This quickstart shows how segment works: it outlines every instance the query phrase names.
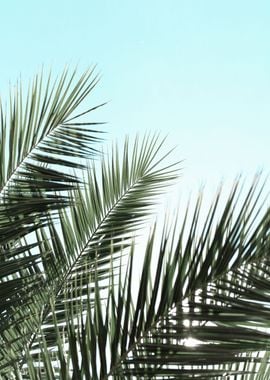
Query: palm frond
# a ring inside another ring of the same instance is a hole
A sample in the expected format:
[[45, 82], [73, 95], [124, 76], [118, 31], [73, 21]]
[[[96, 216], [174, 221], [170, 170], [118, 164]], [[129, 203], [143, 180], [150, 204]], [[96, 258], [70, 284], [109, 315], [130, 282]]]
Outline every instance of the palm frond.
[[[160, 164], [167, 155], [159, 156], [163, 143], [157, 136], [146, 136], [140, 145], [138, 137], [131, 148], [127, 139], [121, 154], [117, 146], [97, 164], [89, 161], [97, 152], [96, 143], [100, 141], [95, 125], [99, 123], [85, 121], [84, 116], [100, 106], [83, 111], [76, 109], [97, 84], [97, 78], [90, 69], [76, 81], [76, 71], [69, 75], [67, 70], [53, 83], [50, 76], [44, 83], [43, 75], [37, 76], [29, 87], [26, 102], [20, 83], [11, 98], [6, 111], [0, 103], [0, 375], [4, 379], [50, 380], [61, 379], [204, 379], [267, 380], [270, 372], [269, 327], [270, 308], [269, 293], [270, 280], [269, 237], [270, 218], [269, 208], [264, 213], [259, 202], [263, 191], [257, 176], [244, 197], [238, 180], [234, 185], [219, 216], [221, 191], [216, 197], [206, 216], [202, 218], [202, 194], [198, 198], [193, 211], [188, 206], [181, 222], [177, 218], [174, 224], [165, 223], [162, 234], [155, 225], [149, 237], [144, 254], [141, 272], [136, 268], [134, 239], [151, 211], [156, 198], [178, 175], [177, 166]], [[77, 175], [79, 169], [87, 169], [81, 175]]]
[[[78, 301], [80, 304], [79, 310], [87, 309], [89, 288], [94, 295], [96, 273], [99, 281], [104, 281], [99, 287], [106, 288], [110, 277], [112, 267], [121, 266], [119, 262], [122, 250], [131, 245], [131, 238], [144, 221], [151, 210], [156, 196], [161, 193], [164, 187], [175, 179], [178, 171], [175, 165], [164, 166], [160, 165], [161, 157], [159, 153], [163, 143], [158, 136], [144, 138], [141, 147], [137, 138], [131, 151], [127, 140], [123, 150], [123, 166], [120, 165], [118, 148], [114, 148], [111, 157], [103, 159], [99, 168], [93, 164], [88, 168], [87, 175], [84, 179], [84, 188], [80, 184], [70, 195], [75, 201], [74, 206], [70, 210], [62, 211], [59, 216], [60, 224], [56, 228], [52, 222], [47, 228], [38, 230], [36, 234], [39, 246], [42, 250], [41, 257], [37, 256], [36, 260], [40, 261], [38, 268], [43, 282], [35, 288], [48, 300], [38, 301], [32, 291], [32, 300], [37, 306], [36, 312], [39, 317], [42, 312], [43, 332], [47, 347], [50, 351], [57, 343], [57, 335], [51, 327], [53, 323], [51, 309], [51, 302], [55, 303], [56, 310], [55, 314], [57, 322], [63, 331], [67, 332], [67, 325], [66, 317], [67, 309], [75, 318]], [[31, 331], [27, 329], [27, 334], [32, 350], [40, 346], [39, 334], [32, 332], [39, 329], [32, 327]], [[8, 331], [12, 331], [17, 324], [17, 315], [18, 305], [16, 305], [14, 322], [8, 325]], [[16, 343], [12, 350], [19, 355], [22, 351], [21, 346]], [[25, 299], [22, 293], [18, 299]], [[36, 317], [38, 324], [41, 320]], [[26, 328], [22, 323], [21, 328]]]
[[[84, 167], [77, 158], [88, 158], [97, 152], [95, 144], [101, 140], [93, 126], [99, 124], [91, 121], [77, 123], [75, 111], [94, 88], [98, 79], [92, 69], [86, 71], [77, 80], [76, 71], [70, 74], [66, 69], [58, 80], [52, 81], [50, 73], [46, 81], [43, 74], [37, 75], [29, 87], [25, 102], [21, 83], [18, 84], [14, 92], [10, 96], [9, 104], [6, 112], [2, 103], [0, 103], [0, 244], [6, 244], [11, 240], [25, 235], [46, 223], [45, 213], [65, 207], [71, 202], [70, 197], [59, 192], [66, 192], [78, 183], [78, 178], [67, 172], [67, 168], [79, 168]], [[84, 112], [84, 114], [88, 113], [98, 107], [94, 107]], [[14, 228], [9, 228], [11, 223]]]
[[[134, 268], [132, 248], [128, 268], [125, 275], [121, 272], [116, 272], [105, 302], [100, 287], [98, 271], [95, 276], [94, 307], [91, 302], [92, 297], [90, 289], [86, 300], [87, 308], [83, 309], [78, 301], [77, 306], [80, 311], [76, 318], [72, 318], [69, 309], [65, 309], [67, 325], [65, 334], [55, 317], [52, 330], [57, 331], [58, 350], [46, 354], [55, 378], [59, 378], [61, 373], [67, 373], [66, 378], [107, 379], [133, 379], [137, 378], [154, 379], [186, 379], [190, 378], [211, 379], [223, 379], [227, 377], [245, 380], [269, 371], [269, 362], [268, 345], [270, 334], [264, 329], [269, 327], [269, 243], [269, 210], [258, 219], [257, 212], [256, 184], [254, 184], [243, 201], [241, 206], [237, 208], [239, 191], [237, 184], [233, 189], [219, 220], [215, 219], [218, 200], [213, 203], [213, 208], [206, 217], [202, 233], [198, 237], [200, 207], [198, 202], [189, 225], [186, 217], [180, 229], [176, 225], [171, 228], [165, 227], [159, 249], [159, 253], [155, 271], [151, 272], [153, 252], [156, 248], [156, 229], [151, 234], [146, 248], [143, 266], [139, 283], [137, 299], [134, 298], [133, 279]], [[47, 371], [42, 360], [40, 364], [44, 371], [40, 378], [46, 378]], [[191, 269], [194, 262], [199, 262], [199, 267], [195, 274]], [[201, 276], [200, 268], [205, 269], [207, 265], [206, 277]], [[63, 350], [63, 341], [71, 349]], [[53, 315], [57, 315], [57, 307], [53, 307]], [[221, 269], [220, 260], [225, 264]], [[118, 286], [114, 282], [118, 277]]]
[[18, 84], [14, 92], [10, 94], [9, 106], [0, 105], [0, 261], [1, 265], [0, 284], [0, 314], [1, 348], [0, 359], [1, 363], [14, 362], [14, 346], [19, 353], [28, 340], [28, 332], [40, 326], [40, 315], [44, 303], [48, 301], [48, 284], [43, 267], [52, 253], [46, 243], [39, 241], [34, 242], [33, 232], [54, 222], [58, 216], [58, 212], [73, 202], [70, 191], [78, 186], [82, 179], [71, 173], [70, 169], [86, 167], [80, 159], [92, 158], [97, 152], [96, 145], [101, 140], [96, 129], [97, 122], [84, 120], [85, 115], [97, 108], [96, 106], [79, 113], [78, 108], [96, 85], [98, 78], [94, 73], [94, 69], [89, 69], [78, 78], [76, 70], [70, 74], [66, 69], [58, 80], [52, 81], [51, 73], [46, 80], [44, 74], [37, 75], [29, 86], [27, 96], [25, 101], [21, 82]]
[[[111, 375], [128, 378], [158, 378], [162, 379], [198, 377], [208, 379], [220, 379], [230, 376], [249, 373], [256, 362], [260, 364], [261, 358], [256, 358], [257, 352], [267, 350], [270, 334], [255, 327], [263, 327], [256, 320], [258, 313], [259, 302], [263, 289], [258, 290], [260, 295], [253, 301], [249, 294], [252, 286], [250, 273], [243, 276], [243, 268], [249, 267], [252, 272], [252, 264], [267, 258], [269, 250], [269, 212], [254, 226], [253, 212], [256, 202], [250, 203], [256, 187], [252, 187], [234, 221], [233, 217], [235, 190], [227, 203], [219, 223], [210, 235], [213, 214], [210, 213], [204, 225], [208, 235], [206, 242], [202, 233], [196, 243], [197, 207], [195, 213], [185, 247], [178, 239], [176, 251], [170, 249], [166, 255], [167, 236], [163, 240], [164, 247], [160, 251], [158, 266], [153, 287], [149, 281], [149, 267], [149, 263], [152, 253], [152, 242], [149, 246], [142, 275], [134, 314], [125, 333], [126, 350], [120, 350], [121, 360], [111, 368]], [[268, 316], [264, 320], [264, 328], [269, 327]], [[243, 306], [243, 299], [247, 299], [247, 303]], [[255, 294], [258, 289], [256, 283]], [[182, 230], [180, 236], [184, 235]]]
[[[123, 250], [131, 244], [131, 239], [140, 226], [142, 226], [153, 207], [155, 198], [163, 191], [164, 187], [176, 178], [178, 170], [175, 164], [167, 166], [156, 166], [160, 161], [159, 152], [162, 146], [163, 141], [159, 141], [157, 135], [143, 140], [140, 148], [138, 137], [131, 152], [127, 140], [124, 147], [122, 161], [124, 165], [120, 168], [118, 148], [113, 149], [112, 154], [107, 160], [103, 159], [100, 166], [100, 171], [94, 166], [88, 169], [87, 186], [84, 192], [79, 186], [75, 193], [76, 207], [72, 208], [70, 213], [64, 213], [60, 216], [63, 245], [54, 246], [51, 250], [60, 258], [60, 251], [65, 252], [66, 262], [66, 268], [63, 276], [58, 276], [59, 280], [57, 290], [56, 306], [58, 311], [59, 323], [65, 323], [65, 309], [68, 301], [71, 305], [79, 299], [83, 305], [84, 299], [88, 293], [91, 281], [94, 289], [93, 274], [98, 274], [100, 281], [108, 280], [111, 275], [112, 266], [117, 266]], [[55, 230], [48, 241], [55, 242]]]

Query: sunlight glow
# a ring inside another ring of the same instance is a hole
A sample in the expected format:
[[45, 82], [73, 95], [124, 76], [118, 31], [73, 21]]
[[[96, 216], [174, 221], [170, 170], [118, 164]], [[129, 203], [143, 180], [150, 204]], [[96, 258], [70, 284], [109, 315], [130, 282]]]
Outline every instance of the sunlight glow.
[[191, 337], [187, 337], [189, 338], [183, 339], [182, 343], [183, 341], [183, 345], [187, 346], [188, 347], [195, 347], [202, 343], [200, 340], [195, 339]]

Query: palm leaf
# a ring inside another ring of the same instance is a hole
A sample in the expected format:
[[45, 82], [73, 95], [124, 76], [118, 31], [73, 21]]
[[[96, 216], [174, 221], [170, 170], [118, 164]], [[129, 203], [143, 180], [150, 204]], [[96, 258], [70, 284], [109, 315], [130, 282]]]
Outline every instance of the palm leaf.
[[[251, 263], [256, 263], [268, 255], [269, 247], [268, 233], [269, 229], [269, 216], [268, 212], [255, 226], [251, 215], [255, 205], [250, 202], [256, 188], [252, 187], [234, 222], [232, 218], [235, 205], [233, 201], [235, 194], [235, 188], [214, 231], [209, 235], [206, 244], [203, 234], [196, 243], [197, 208], [196, 209], [185, 247], [179, 239], [175, 252], [169, 248], [166, 256], [167, 236], [163, 239], [153, 289], [149, 280], [149, 263], [152, 253], [152, 242], [148, 247], [145, 264], [142, 274], [136, 307], [128, 329], [124, 331], [126, 344], [124, 352], [122, 345], [119, 357], [123, 359], [111, 366], [110, 374], [118, 378], [138, 378], [142, 376], [146, 378], [211, 378], [220, 379], [226, 376], [245, 374], [254, 371], [254, 363], [262, 360], [248, 354], [267, 349], [270, 334], [254, 328], [261, 326], [256, 320], [258, 313], [258, 303], [263, 289], [256, 289], [260, 295], [254, 300], [250, 299], [250, 290], [253, 286], [251, 273], [245, 274], [245, 282], [242, 274], [243, 268], [252, 267]], [[211, 212], [203, 226], [207, 226], [213, 220]], [[268, 327], [267, 316], [262, 327]], [[190, 341], [196, 344], [194, 348], [189, 346]], [[243, 298], [249, 300], [243, 306]], [[160, 298], [156, 297], [158, 286]], [[259, 269], [261, 277], [263, 271]], [[184, 235], [182, 230], [180, 236]]]
[[[98, 79], [92, 68], [77, 78], [76, 70], [70, 74], [66, 69], [58, 80], [52, 81], [50, 73], [46, 81], [43, 74], [36, 76], [30, 85], [25, 102], [21, 83], [11, 94], [7, 112], [0, 102], [0, 261], [1, 265], [0, 282], [0, 316], [1, 346], [0, 361], [6, 363], [15, 357], [10, 341], [17, 345], [18, 352], [23, 350], [24, 345], [28, 338], [26, 332], [40, 325], [40, 315], [43, 303], [47, 301], [45, 289], [49, 286], [42, 267], [52, 252], [39, 246], [44, 242], [34, 241], [33, 232], [53, 222], [58, 216], [58, 211], [70, 205], [73, 201], [70, 190], [77, 187], [82, 180], [69, 172], [69, 168], [85, 168], [79, 160], [93, 157], [97, 151], [95, 147], [100, 140], [95, 125], [100, 123], [85, 120], [85, 115], [98, 107], [93, 107], [81, 113], [75, 111], [94, 88]], [[25, 321], [26, 331], [20, 329], [20, 321]]]
[[[62, 237], [65, 244], [52, 247], [56, 256], [60, 257], [60, 252], [65, 252], [67, 267], [64, 273], [64, 277], [60, 276], [57, 291], [56, 305], [59, 323], [65, 323], [65, 312], [67, 301], [71, 307], [79, 298], [83, 306], [85, 296], [88, 294], [91, 281], [94, 288], [93, 273], [98, 273], [100, 281], [109, 279], [112, 266], [116, 265], [123, 249], [129, 246], [133, 235], [144, 223], [151, 210], [156, 196], [160, 194], [165, 184], [167, 185], [177, 177], [177, 170], [175, 165], [156, 167], [160, 160], [158, 156], [163, 142], [155, 136], [144, 139], [140, 148], [137, 138], [131, 153], [127, 140], [124, 147], [122, 160], [123, 165], [120, 170], [119, 154], [117, 148], [112, 151], [112, 155], [107, 160], [103, 159], [101, 163], [100, 172], [93, 166], [89, 169], [86, 181], [87, 189], [84, 193], [79, 186], [74, 197], [78, 204], [68, 213], [64, 213], [60, 216]], [[55, 241], [55, 230], [48, 240]]]
[[[79, 308], [81, 312], [74, 320], [66, 308], [67, 333], [63, 334], [59, 323], [54, 320], [53, 330], [58, 334], [58, 349], [51, 354], [47, 353], [47, 359], [51, 364], [55, 378], [60, 378], [60, 373], [68, 373], [70, 378], [103, 379], [133, 379], [137, 378], [154, 379], [186, 379], [190, 378], [211, 379], [223, 379], [227, 377], [243, 380], [262, 377], [263, 371], [269, 372], [269, 360], [267, 351], [270, 334], [262, 329], [269, 328], [269, 272], [268, 265], [269, 239], [269, 211], [258, 218], [257, 184], [253, 185], [240, 206], [238, 184], [236, 184], [226, 203], [220, 218], [216, 218], [219, 194], [204, 222], [202, 232], [198, 235], [199, 230], [200, 200], [197, 204], [189, 226], [187, 214], [179, 230], [178, 223], [171, 227], [165, 226], [159, 249], [158, 259], [155, 272], [151, 271], [153, 253], [156, 248], [156, 228], [151, 234], [146, 248], [144, 262], [139, 282], [137, 300], [134, 296], [133, 279], [134, 266], [132, 249], [128, 268], [125, 275], [120, 271], [114, 273], [105, 304], [100, 288], [99, 273], [95, 273], [94, 309], [91, 302], [92, 297], [90, 287], [86, 303], [87, 309]], [[63, 352], [63, 342], [69, 343], [67, 347], [72, 347], [71, 351]], [[41, 361], [44, 372], [40, 372], [40, 379], [46, 378], [46, 370]], [[194, 275], [193, 262], [199, 262], [199, 267]], [[201, 270], [207, 267], [207, 276], [201, 277]], [[53, 307], [53, 314], [57, 315], [57, 308]], [[220, 268], [220, 260], [224, 263], [224, 268]], [[213, 259], [210, 265], [209, 254]], [[118, 277], [118, 286], [114, 283]], [[136, 272], [135, 283], [138, 276]]]
[[[99, 123], [89, 122], [77, 122], [78, 115], [74, 113], [82, 102], [94, 88], [97, 82], [97, 76], [93, 75], [93, 70], [88, 70], [76, 80], [76, 70], [70, 75], [66, 69], [59, 79], [52, 82], [51, 74], [46, 81], [43, 74], [36, 76], [29, 87], [25, 102], [21, 82], [11, 95], [7, 113], [0, 102], [0, 244], [6, 244], [11, 240], [27, 234], [46, 223], [44, 216], [47, 211], [58, 210], [68, 205], [72, 199], [59, 192], [67, 191], [78, 183], [78, 179], [67, 172], [67, 168], [72, 167], [80, 168], [84, 166], [78, 161], [78, 157], [87, 158], [96, 153], [96, 149], [93, 145], [100, 140], [93, 126]], [[97, 107], [84, 111], [85, 115]], [[12, 222], [13, 228], [9, 228]]]
[[[123, 164], [120, 168], [118, 148], [113, 149], [111, 158], [103, 159], [99, 168], [93, 164], [87, 171], [87, 175], [84, 179], [84, 190], [80, 184], [72, 193], [70, 197], [75, 200], [75, 206], [59, 215], [60, 225], [55, 227], [51, 222], [48, 228], [37, 231], [37, 241], [42, 250], [39, 267], [41, 277], [43, 281], [40, 286], [35, 288], [39, 297], [43, 294], [44, 299], [38, 300], [32, 293], [32, 300], [37, 307], [36, 314], [31, 330], [27, 329], [27, 337], [30, 342], [30, 346], [34, 349], [40, 347], [39, 334], [35, 334], [31, 337], [34, 330], [38, 331], [38, 324], [42, 321], [44, 338], [46, 342], [46, 347], [50, 350], [56, 346], [58, 335], [52, 327], [53, 323], [51, 309], [51, 303], [55, 304], [56, 310], [55, 314], [57, 322], [63, 332], [67, 333], [68, 325], [66, 319], [67, 312], [72, 313], [73, 317], [77, 315], [78, 301], [80, 304], [79, 311], [87, 309], [87, 297], [90, 290], [95, 288], [95, 275], [98, 274], [98, 280], [103, 282], [101, 288], [107, 288], [112, 267], [119, 266], [118, 260], [123, 249], [130, 245], [131, 239], [138, 227], [142, 226], [154, 203], [154, 198], [163, 190], [164, 186], [176, 178], [177, 172], [175, 165], [161, 166], [159, 154], [163, 142], [157, 136], [144, 138], [141, 147], [137, 138], [131, 152], [127, 141], [123, 150]], [[12, 331], [23, 311], [16, 306], [14, 320], [3, 333], [7, 334]], [[20, 355], [22, 351], [21, 345], [25, 343], [18, 341], [12, 348], [13, 356]], [[19, 299], [25, 299], [23, 293]], [[26, 329], [22, 323], [21, 328]], [[41, 321], [39, 317], [42, 312]], [[3, 360], [3, 371], [5, 365]]]
[[[0, 156], [1, 160], [0, 185], [0, 377], [22, 379], [186, 379], [192, 378], [209, 379], [231, 378], [245, 380], [268, 378], [270, 372], [269, 349], [269, 287], [270, 283], [269, 256], [269, 209], [264, 213], [258, 203], [262, 191], [256, 179], [243, 199], [238, 181], [233, 187], [219, 218], [220, 191], [202, 223], [201, 194], [192, 214], [188, 205], [182, 223], [165, 224], [161, 239], [156, 225], [149, 236], [139, 281], [138, 271], [134, 270], [134, 250], [133, 237], [144, 222], [154, 203], [154, 198], [178, 175], [174, 165], [158, 166], [164, 157], [158, 158], [162, 144], [157, 137], [144, 137], [141, 147], [137, 138], [131, 152], [127, 141], [124, 147], [121, 162], [118, 148], [114, 147], [108, 159], [103, 159], [99, 168], [93, 162], [80, 179], [69, 170], [85, 168], [78, 158], [86, 159], [97, 151], [92, 144], [99, 141], [92, 123], [84, 122], [84, 116], [95, 108], [73, 115], [74, 111], [95, 85], [96, 79], [89, 70], [74, 84], [75, 71], [69, 78], [66, 71], [52, 86], [50, 77], [43, 87], [43, 77], [36, 78], [29, 89], [27, 100], [24, 104], [21, 86], [10, 100], [7, 115], [0, 106]], [[123, 270], [128, 259], [127, 271]]]

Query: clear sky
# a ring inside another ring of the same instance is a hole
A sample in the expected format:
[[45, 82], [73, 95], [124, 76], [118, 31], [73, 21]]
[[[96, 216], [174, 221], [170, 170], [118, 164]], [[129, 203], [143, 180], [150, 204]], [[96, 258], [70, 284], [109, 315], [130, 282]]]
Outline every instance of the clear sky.
[[1, 41], [0, 80], [0, 94], [4, 97], [9, 82], [15, 82], [19, 75], [27, 79], [40, 70], [41, 66], [52, 67], [57, 73], [66, 64], [77, 65], [83, 70], [92, 63], [97, 63], [103, 78], [93, 98], [93, 103], [110, 100], [109, 104], [98, 113], [98, 120], [108, 121], [109, 139], [121, 139], [126, 134], [142, 133], [147, 130], [160, 131], [162, 136], [169, 134], [167, 146], [177, 145], [175, 157], [185, 159], [182, 185], [186, 190], [197, 189], [202, 182], [215, 187], [222, 178], [230, 180], [241, 172], [246, 176], [250, 176], [263, 167], [268, 174], [270, 167], [270, 1], [228, 0], [224, 1], [210, 0], [137, 0], [87, 0], [48, 0], [44, 1], [30, 0], [11, 0], [0, 2], [0, 37]]

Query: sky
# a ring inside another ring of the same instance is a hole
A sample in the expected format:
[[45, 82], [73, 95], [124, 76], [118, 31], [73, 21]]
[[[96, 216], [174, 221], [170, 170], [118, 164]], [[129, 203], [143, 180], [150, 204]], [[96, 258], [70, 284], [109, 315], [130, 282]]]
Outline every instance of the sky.
[[114, 0], [69, 0], [61, 1], [10, 0], [1, 3], [0, 24], [1, 55], [0, 66], [0, 95], [5, 99], [9, 83], [15, 83], [20, 75], [26, 82], [44, 66], [59, 74], [65, 65], [73, 67], [77, 64], [80, 71], [95, 63], [102, 78], [91, 100], [94, 104], [106, 101], [110, 102], [97, 113], [97, 119], [107, 122], [108, 140], [123, 140], [123, 136], [148, 131], [159, 132], [162, 137], [167, 135], [166, 148], [176, 147], [171, 160], [184, 160], [182, 177], [180, 181], [179, 192], [196, 192], [203, 183], [208, 190], [213, 192], [221, 180], [229, 182], [240, 173], [250, 179], [258, 170], [263, 169], [265, 174], [269, 174], [270, 162], [269, 146], [270, 126], [270, 1], [228, 0], [224, 1], [208, 0], [150, 0], [146, 1]]

